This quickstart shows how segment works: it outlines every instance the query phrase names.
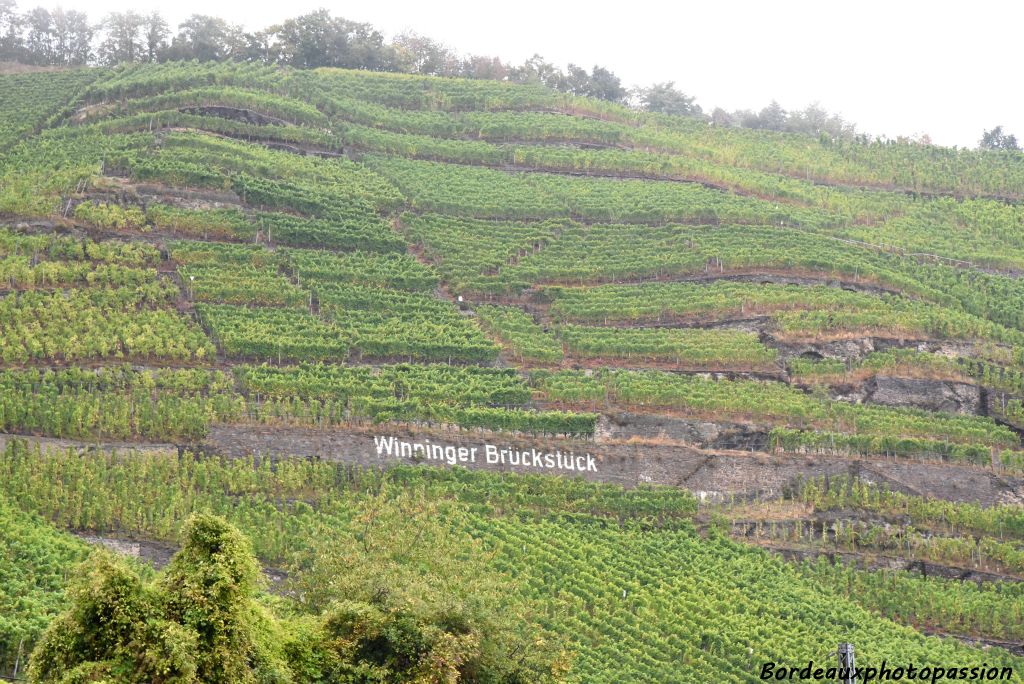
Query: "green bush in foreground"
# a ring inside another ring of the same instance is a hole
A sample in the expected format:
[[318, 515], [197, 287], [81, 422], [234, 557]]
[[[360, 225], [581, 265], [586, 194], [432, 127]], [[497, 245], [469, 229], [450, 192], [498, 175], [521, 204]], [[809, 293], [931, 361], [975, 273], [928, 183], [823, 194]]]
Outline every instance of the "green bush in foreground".
[[52, 622], [33, 653], [29, 672], [31, 682], [67, 684], [90, 681], [137, 682], [292, 682], [281, 648], [280, 627], [256, 599], [260, 569], [247, 538], [219, 517], [198, 514], [190, 519], [184, 531], [185, 544], [156, 583], [146, 584], [125, 563], [106, 557], [95, 557], [84, 565], [79, 580], [69, 588], [70, 609]]
[[500, 616], [498, 585], [476, 579], [467, 595], [436, 588], [432, 574], [420, 575], [424, 566], [452, 571], [462, 562], [481, 570], [481, 564], [453, 553], [434, 556], [435, 544], [453, 546], [442, 527], [428, 524], [438, 510], [407, 499], [396, 503], [380, 501], [365, 512], [360, 538], [331, 548], [332, 553], [310, 554], [310, 578], [295, 585], [306, 599], [296, 607], [260, 595], [260, 567], [248, 539], [224, 519], [210, 514], [193, 514], [183, 528], [183, 545], [166, 570], [152, 582], [145, 582], [130, 565], [107, 554], [93, 554], [68, 590], [69, 608], [50, 623], [32, 654], [28, 676], [33, 684], [130, 683], [288, 684], [294, 682], [414, 682], [426, 684], [466, 681], [511, 684], [558, 681], [565, 660], [541, 642], [528, 643], [525, 630]]

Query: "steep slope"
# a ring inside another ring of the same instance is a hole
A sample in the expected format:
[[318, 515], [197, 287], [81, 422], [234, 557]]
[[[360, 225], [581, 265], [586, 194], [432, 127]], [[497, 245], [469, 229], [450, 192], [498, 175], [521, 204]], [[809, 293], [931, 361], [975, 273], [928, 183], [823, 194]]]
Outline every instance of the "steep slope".
[[[852, 525], [853, 537], [795, 532], [822, 524], [820, 512], [798, 511], [782, 526], [766, 503], [738, 509], [736, 499], [798, 497], [808, 477], [853, 475], [905, 493], [988, 505], [1016, 520], [1024, 497], [1024, 282], [1023, 160], [1018, 156], [900, 144], [863, 144], [712, 127], [697, 121], [648, 115], [531, 86], [334, 70], [294, 71], [248, 64], [168, 64], [0, 77], [0, 433], [84, 443], [173, 444], [210, 453], [313, 457], [362, 466], [411, 462], [687, 487], [714, 503], [699, 521], [789, 553], [875, 555], [892, 550], [871, 545], [882, 524]], [[980, 654], [878, 621], [844, 598], [833, 612], [825, 595], [855, 580], [817, 568], [790, 569], [765, 555], [683, 525], [667, 531], [637, 520], [638, 511], [564, 519], [561, 504], [549, 503], [540, 519], [523, 522], [510, 502], [498, 515], [480, 510], [468, 534], [507, 551], [495, 571], [521, 572], [538, 604], [561, 602], [548, 626], [571, 637], [581, 681], [619, 681], [617, 666], [637, 681], [754, 680], [761, 661], [801, 663], [848, 637], [891, 660], [974, 662]], [[870, 574], [862, 576], [866, 607], [920, 626], [1000, 642], [1016, 639], [1013, 589], [986, 594], [989, 614], [958, 612], [960, 624], [942, 624], [941, 610], [967, 599], [954, 582], [941, 585], [946, 598], [923, 619]], [[886, 519], [907, 541], [894, 555], [1020, 579], [1021, 534], [982, 529], [971, 550], [914, 536], [914, 520]], [[175, 522], [153, 529], [125, 517], [70, 517], [13, 486], [4, 491], [15, 506], [42, 512], [62, 525], [175, 539]], [[130, 467], [126, 506], [156, 514]], [[463, 485], [486, 502], [497, 481], [485, 479]], [[296, 512], [277, 499], [269, 516]], [[855, 500], [850, 520], [862, 518], [867, 503]], [[91, 456], [87, 468], [122, 467]], [[1000, 652], [990, 662], [1021, 663]]]

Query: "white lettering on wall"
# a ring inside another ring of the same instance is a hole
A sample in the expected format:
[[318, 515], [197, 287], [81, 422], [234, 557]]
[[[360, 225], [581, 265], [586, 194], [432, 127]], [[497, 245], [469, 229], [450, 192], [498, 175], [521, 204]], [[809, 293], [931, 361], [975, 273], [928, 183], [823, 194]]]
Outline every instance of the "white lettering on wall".
[[492, 444], [485, 443], [477, 447], [461, 447], [433, 444], [428, 440], [421, 442], [404, 442], [388, 436], [374, 436], [374, 444], [377, 455], [382, 458], [401, 458], [419, 462], [437, 462], [449, 465], [478, 463], [478, 453], [482, 451], [483, 462], [489, 465], [505, 465], [514, 470], [530, 470], [583, 473], [598, 472], [596, 459], [592, 454], [577, 455], [573, 452], [563, 453], [560, 449], [548, 452], [534, 448], [523, 450], [508, 446], [501, 448]]

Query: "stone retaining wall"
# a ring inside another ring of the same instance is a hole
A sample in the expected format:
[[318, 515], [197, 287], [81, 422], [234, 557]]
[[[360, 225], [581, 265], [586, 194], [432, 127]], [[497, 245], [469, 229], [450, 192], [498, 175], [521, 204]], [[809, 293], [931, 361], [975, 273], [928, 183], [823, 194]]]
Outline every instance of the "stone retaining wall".
[[[834, 457], [778, 455], [739, 452], [715, 453], [673, 443], [606, 443], [455, 433], [399, 430], [385, 425], [377, 431], [324, 431], [312, 429], [215, 426], [202, 446], [206, 452], [237, 456], [256, 455], [274, 457], [301, 456], [378, 468], [399, 463], [441, 466], [458, 465], [473, 469], [577, 477], [629, 486], [647, 483], [684, 487], [702, 496], [775, 496], [801, 478], [850, 474], [908, 493], [956, 501], [974, 501], [987, 505], [1003, 502], [1024, 503], [1024, 478], [1006, 478], [988, 468], [910, 461], [843, 459]], [[569, 452], [583, 469], [557, 468]], [[391, 456], [379, 447], [381, 438], [394, 438]], [[414, 445], [437, 447], [437, 458]], [[409, 446], [404, 456], [398, 446], [403, 441]], [[543, 461], [550, 454], [553, 468]], [[498, 460], [500, 450], [505, 450], [503, 461]]]
[[[845, 458], [834, 456], [769, 454], [762, 451], [694, 448], [684, 439], [693, 431], [704, 431], [708, 441], [746, 439], [757, 434], [755, 429], [681, 421], [666, 423], [659, 439], [604, 438], [596, 442], [459, 432], [402, 429], [391, 426], [347, 430], [238, 426], [214, 426], [202, 445], [145, 444], [125, 442], [96, 444], [70, 440], [0, 435], [0, 451], [13, 439], [25, 439], [44, 448], [120, 450], [139, 449], [175, 457], [184, 449], [237, 457], [255, 455], [275, 458], [306, 457], [369, 467], [384, 467], [401, 463], [448, 467], [455, 464], [472, 469], [583, 478], [630, 487], [646, 483], [683, 487], [702, 497], [744, 496], [777, 496], [803, 478], [851, 475], [903, 492], [955, 501], [972, 501], [987, 505], [1002, 503], [1024, 504], [1024, 477], [1007, 477], [989, 468], [907, 460]], [[390, 456], [382, 439], [392, 439]]]

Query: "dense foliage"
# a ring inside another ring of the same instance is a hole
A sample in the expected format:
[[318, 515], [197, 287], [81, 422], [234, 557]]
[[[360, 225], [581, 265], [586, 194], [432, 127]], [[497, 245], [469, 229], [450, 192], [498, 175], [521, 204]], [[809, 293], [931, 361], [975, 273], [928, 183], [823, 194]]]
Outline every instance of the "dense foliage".
[[36, 514], [24, 512], [12, 505], [4, 498], [0, 498], [0, 537], [5, 552], [0, 556], [0, 616], [0, 673], [23, 673], [37, 636], [64, 606], [63, 589], [69, 570], [89, 556], [89, 546], [84, 542], [55, 529], [43, 518]]
[[[136, 530], [157, 538], [184, 541], [187, 549], [196, 524], [184, 524], [194, 509], [216, 511], [252, 537], [254, 551], [266, 562], [286, 563], [298, 573], [295, 586], [303, 588], [306, 611], [322, 609], [343, 591], [352, 601], [375, 591], [385, 607], [391, 599], [408, 596], [407, 610], [426, 618], [438, 604], [423, 583], [455, 593], [498, 586], [481, 605], [519, 605], [525, 619], [560, 636], [554, 645], [533, 642], [535, 648], [571, 651], [570, 681], [619, 681], [623, 675], [640, 680], [691, 681], [724, 674], [740, 681], [754, 681], [758, 662], [787, 657], [805, 661], [818, 655], [821, 642], [848, 637], [861, 646], [857, 656], [874, 665], [880, 657], [925, 663], [952, 662], [1019, 666], [1019, 660], [997, 649], [982, 654], [952, 641], [929, 639], [884, 620], [847, 600], [819, 593], [820, 581], [807, 581], [779, 560], [719, 537], [701, 538], [683, 518], [693, 514], [693, 499], [670, 489], [626, 491], [602, 484], [543, 485], [551, 480], [412, 468], [381, 475], [313, 461], [252, 464], [235, 460], [96, 455], [86, 459], [61, 453], [27, 453], [16, 446], [4, 454], [2, 486], [56, 521], [99, 530]], [[197, 554], [190, 550], [157, 585], [169, 590], [197, 585], [167, 582]], [[309, 658], [310, 650], [287, 647], [285, 657], [324, 667], [331, 659]], [[487, 559], [486, 576], [461, 573], [449, 559], [468, 558], [466, 570], [478, 567], [482, 553]], [[467, 501], [464, 513], [422, 503], [438, 497]], [[635, 519], [618, 522], [614, 516], [628, 510], [659, 516], [645, 523]], [[134, 490], [151, 492], [142, 517], [127, 513], [136, 509]], [[223, 554], [195, 569], [213, 573], [231, 555]], [[423, 557], [433, 538], [449, 552]], [[205, 658], [232, 658], [225, 650], [202, 649]], [[509, 628], [488, 631], [497, 640], [517, 634]], [[512, 510], [530, 514], [494, 516], [495, 505]], [[428, 581], [450, 567], [449, 584]], [[316, 649], [316, 630], [310, 625], [303, 638]], [[350, 608], [346, 620], [376, 615], [364, 609], [353, 615]], [[52, 497], [58, 477], [61, 482], [61, 501]], [[505, 653], [514, 652], [516, 641], [504, 642]], [[373, 661], [379, 666], [396, 667], [397, 661]], [[328, 627], [337, 612], [323, 612]], [[760, 616], [755, 623], [748, 620], [751, 609]], [[274, 648], [290, 643], [286, 634]], [[414, 636], [404, 629], [387, 633]], [[594, 514], [567, 513], [581, 508]], [[382, 625], [375, 617], [367, 625]]]
[[167, 301], [174, 290], [165, 283], [151, 281], [135, 288], [127, 287], [72, 291], [68, 294], [31, 292], [9, 294], [0, 299], [0, 323], [5, 333], [0, 342], [0, 359], [7, 364], [21, 364], [36, 360], [62, 360], [143, 358], [185, 361], [212, 357], [213, 350], [205, 335], [192, 324], [167, 307]]
[[[1024, 464], [1024, 263], [1021, 156], [1011, 151], [981, 152], [852, 139], [834, 119], [815, 138], [657, 112], [696, 113], [691, 99], [664, 83], [640, 93], [651, 113], [606, 102], [622, 85], [604, 69], [557, 71], [538, 58], [495, 78], [470, 80], [338, 69], [287, 69], [272, 64], [368, 66], [381, 71], [438, 46], [412, 35], [385, 46], [368, 28], [318, 13], [282, 24], [256, 44], [234, 43], [229, 55], [199, 33], [234, 30], [194, 16], [166, 50], [157, 35], [145, 61], [202, 52], [201, 60], [0, 77], [0, 231], [0, 432], [73, 441], [76, 450], [48, 452], [10, 438], [0, 465], [0, 669], [7, 674], [45, 634], [29, 669], [37, 681], [754, 681], [759, 663], [820, 659], [823, 642], [854, 640], [864, 660], [1024, 666], [1010, 654], [922, 636], [888, 621], [994, 639], [1019, 635], [1019, 592], [1005, 585], [977, 586], [822, 564], [796, 566], [727, 540], [724, 531], [772, 548], [866, 560], [880, 556], [1019, 577], [1024, 572], [1019, 507], [954, 504], [883, 491], [843, 478], [771, 487], [782, 499], [717, 505], [723, 492], [706, 492], [702, 506], [681, 489], [621, 488], [576, 480], [409, 466], [381, 472], [304, 459], [226, 459], [208, 453], [211, 433], [226, 427], [299, 437], [322, 432], [450, 435], [508, 444], [523, 435], [612, 459], [653, 450], [642, 478], [668, 478], [678, 453], [715, 469], [717, 435], [748, 434], [751, 463], [825, 463], [838, 469], [930, 470], [929, 491], [988, 478], [1006, 495]], [[62, 528], [185, 546], [156, 581], [99, 553], [64, 592], [85, 547], [45, 525], [44, 518]], [[778, 105], [737, 117], [768, 129], [800, 128]], [[136, 61], [141, 43], [111, 40], [106, 26], [100, 59]], [[275, 597], [259, 591], [257, 563], [242, 536], [273, 576], [287, 576]], [[151, 449], [112, 453], [110, 441]], [[895, 399], [883, 387], [919, 387]]]

